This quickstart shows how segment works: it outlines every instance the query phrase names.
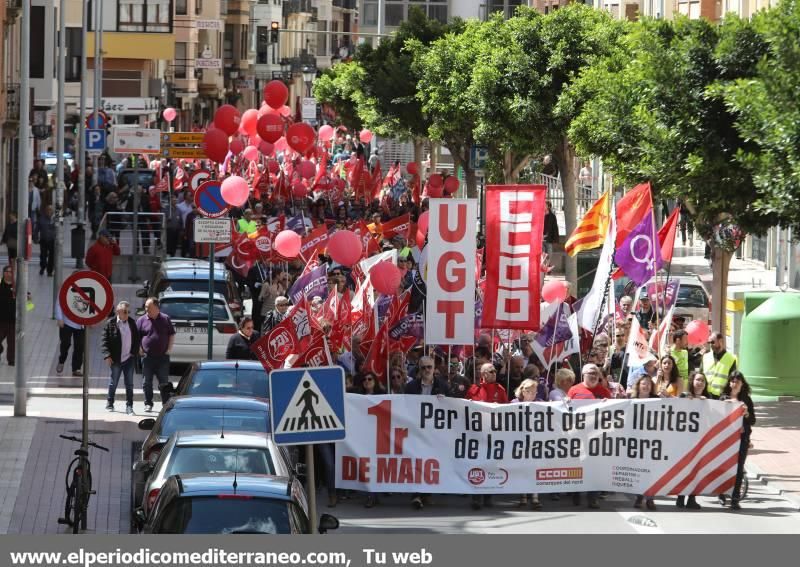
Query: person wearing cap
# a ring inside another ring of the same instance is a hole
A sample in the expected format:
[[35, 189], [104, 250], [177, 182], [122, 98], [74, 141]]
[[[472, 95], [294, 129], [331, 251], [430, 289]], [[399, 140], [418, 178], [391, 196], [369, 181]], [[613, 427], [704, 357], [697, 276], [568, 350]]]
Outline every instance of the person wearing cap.
[[113, 256], [120, 255], [120, 249], [115, 238], [113, 238], [107, 229], [101, 229], [98, 234], [98, 239], [88, 250], [86, 254], [85, 263], [88, 268], [101, 274], [110, 281], [112, 277], [113, 261]]
[[639, 309], [634, 313], [637, 318], [642, 329], [647, 330], [651, 328], [651, 324], [655, 326], [656, 318], [656, 314], [646, 290], [642, 290], [639, 299]]

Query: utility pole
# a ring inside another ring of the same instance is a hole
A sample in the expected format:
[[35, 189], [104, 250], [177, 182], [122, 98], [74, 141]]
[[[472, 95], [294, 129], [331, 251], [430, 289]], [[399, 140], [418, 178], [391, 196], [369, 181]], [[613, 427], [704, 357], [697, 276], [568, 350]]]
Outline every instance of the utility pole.
[[383, 33], [384, 28], [385, 12], [385, 0], [378, 0], [378, 12], [377, 16], [378, 20], [377, 30], [378, 36], [377, 43], [380, 44]]
[[75, 229], [72, 231], [79, 237], [73, 239], [73, 245], [78, 243], [80, 250], [72, 250], [73, 255], [76, 259], [76, 268], [83, 268], [83, 260], [85, 248], [85, 225], [86, 217], [85, 206], [86, 202], [85, 181], [86, 158], [85, 137], [85, 112], [87, 69], [87, 60], [86, 49], [88, 34], [88, 2], [82, 1], [82, 38], [81, 61], [81, 76], [79, 110], [79, 138], [77, 146], [80, 148], [79, 159], [78, 194], [78, 216]]
[[[101, 82], [101, 67], [100, 58], [101, 50], [102, 8], [103, 2], [98, 1], [93, 3], [94, 7], [93, 22], [94, 20], [94, 45], [93, 80], [93, 103], [94, 107], [93, 122], [94, 128], [98, 128], [99, 122], [99, 109], [101, 102], [100, 96]], [[92, 155], [93, 173], [93, 187], [98, 181], [98, 155]]]
[[53, 286], [53, 317], [55, 317], [55, 308], [61, 283], [63, 279], [63, 255], [64, 225], [63, 221], [64, 213], [64, 131], [65, 113], [64, 94], [65, 80], [66, 42], [65, 12], [67, 0], [61, 0], [59, 8], [59, 28], [57, 74], [57, 116], [56, 120], [57, 136], [56, 150], [57, 154], [56, 177], [56, 195], [55, 218], [56, 222], [55, 263]]
[[[17, 187], [18, 209], [17, 213], [18, 219], [17, 239], [19, 251], [16, 261], [16, 320], [15, 324], [16, 344], [16, 355], [14, 401], [14, 416], [26, 416], [27, 404], [27, 379], [25, 359], [25, 340], [28, 287], [27, 260], [27, 228], [29, 224], [28, 191], [28, 179], [27, 172], [29, 167], [30, 121], [30, 81], [29, 77], [30, 61], [30, 42], [24, 31], [20, 47], [20, 97], [19, 110], [20, 114], [18, 143], [19, 147], [18, 158], [18, 178]], [[30, 2], [22, 2], [22, 13], [20, 29], [28, 31], [31, 19]]]

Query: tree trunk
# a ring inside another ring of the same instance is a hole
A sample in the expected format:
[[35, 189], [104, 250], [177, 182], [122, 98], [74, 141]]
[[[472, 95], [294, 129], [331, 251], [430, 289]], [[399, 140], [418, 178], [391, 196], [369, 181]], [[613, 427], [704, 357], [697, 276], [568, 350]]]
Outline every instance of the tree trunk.
[[413, 140], [413, 160], [417, 166], [417, 170], [420, 175], [420, 179], [422, 178], [423, 168], [422, 162], [424, 161], [424, 155], [423, 155], [425, 139], [415, 138]]
[[[574, 148], [570, 144], [565, 136], [558, 145], [554, 153], [560, 172], [564, 198], [565, 234], [563, 238], [564, 242], [572, 233], [577, 225], [576, 176], [574, 165], [576, 156]], [[565, 256], [565, 274], [567, 282], [571, 284], [571, 293], [577, 294], [577, 259], [572, 256]]]
[[478, 194], [477, 177], [474, 169], [467, 167], [463, 167], [466, 186], [466, 198], [476, 199], [480, 196]]
[[428, 173], [429, 175], [437, 172], [438, 162], [438, 155], [440, 144], [434, 142], [431, 144], [430, 161], [430, 165]]
[[531, 158], [531, 155], [524, 155], [521, 157], [517, 154], [511, 151], [507, 151], [504, 155], [503, 162], [503, 170], [504, 182], [507, 184], [516, 184], [518, 181], [520, 173], [523, 168], [527, 166]]
[[732, 258], [733, 254], [721, 248], [711, 245], [712, 283], [711, 290], [712, 302], [711, 325], [712, 331], [727, 335], [726, 322], [726, 312], [725, 308], [727, 297], [727, 291], [730, 262]]

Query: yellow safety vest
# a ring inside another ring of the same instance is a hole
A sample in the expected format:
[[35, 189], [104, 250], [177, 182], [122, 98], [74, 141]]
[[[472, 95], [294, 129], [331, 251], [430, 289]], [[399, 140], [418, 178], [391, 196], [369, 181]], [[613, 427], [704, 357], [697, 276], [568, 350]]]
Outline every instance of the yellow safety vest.
[[255, 220], [248, 221], [244, 218], [238, 219], [238, 229], [240, 233], [250, 234], [257, 231], [257, 224]]
[[725, 388], [728, 382], [731, 369], [736, 362], [736, 358], [732, 353], [727, 352], [717, 361], [714, 357], [713, 352], [708, 352], [703, 357], [703, 370], [708, 382], [708, 392], [717, 397], [721, 395]]

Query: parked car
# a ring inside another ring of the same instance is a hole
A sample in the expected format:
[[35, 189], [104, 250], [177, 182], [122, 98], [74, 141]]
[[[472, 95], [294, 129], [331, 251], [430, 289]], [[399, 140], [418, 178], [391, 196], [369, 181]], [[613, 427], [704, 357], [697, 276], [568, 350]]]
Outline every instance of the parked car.
[[[695, 275], [685, 276], [670, 275], [670, 281], [676, 281], [680, 282], [675, 308], [674, 317], [683, 317], [687, 323], [693, 320], [710, 321], [711, 302], [710, 297], [699, 277]], [[635, 285], [626, 277], [624, 276], [614, 282], [614, 289], [617, 300], [625, 294], [636, 296]], [[667, 281], [666, 274], [661, 274], [658, 279], [662, 285]], [[655, 278], [647, 283], [655, 283]], [[664, 311], [659, 306], [659, 312]]]
[[[154, 504], [152, 514], [147, 519], [140, 515], [144, 523], [144, 533], [193, 534], [305, 534], [314, 533], [309, 521], [307, 499], [302, 486], [296, 478], [263, 475], [241, 474], [234, 475], [184, 474], [169, 477], [163, 486]], [[328, 514], [321, 514], [318, 529], [321, 534], [339, 527], [338, 519]]]
[[[159, 294], [160, 310], [170, 317], [176, 334], [170, 357], [171, 363], [190, 363], [207, 357], [208, 325], [209, 307], [208, 292], [176, 291], [166, 291]], [[212, 314], [214, 326], [213, 340], [213, 358], [224, 359], [229, 338], [237, 332], [237, 321], [223, 295], [215, 292], [213, 300], [213, 310]]]
[[249, 397], [269, 398], [269, 376], [260, 362], [248, 360], [229, 360], [223, 361], [195, 361], [184, 373], [179, 382], [174, 395], [182, 396], [211, 395], [227, 395]]
[[171, 397], [163, 407], [157, 418], [144, 418], [137, 424], [140, 430], [149, 431], [133, 467], [134, 502], [137, 507], [142, 500], [145, 482], [170, 436], [179, 431], [241, 432], [270, 433], [269, 404], [265, 401], [252, 398], [242, 398], [223, 396]]
[[163, 485], [170, 476], [191, 473], [215, 474], [226, 473], [274, 475], [287, 477], [294, 473], [294, 467], [289, 451], [283, 446], [276, 445], [269, 433], [206, 433], [179, 431], [172, 434], [149, 472], [144, 488], [142, 501], [138, 504], [145, 516], [149, 514]]
[[[203, 293], [207, 294], [210, 274], [209, 263], [205, 261], [189, 261], [179, 262], [175, 260], [161, 264], [156, 270], [152, 278], [145, 281], [142, 288], [136, 292], [137, 297], [144, 298], [153, 296], [157, 297], [162, 293], [170, 291], [183, 291]], [[241, 316], [242, 302], [237, 288], [229, 271], [221, 264], [215, 263], [214, 278], [214, 292], [223, 295], [231, 311], [237, 318]]]

